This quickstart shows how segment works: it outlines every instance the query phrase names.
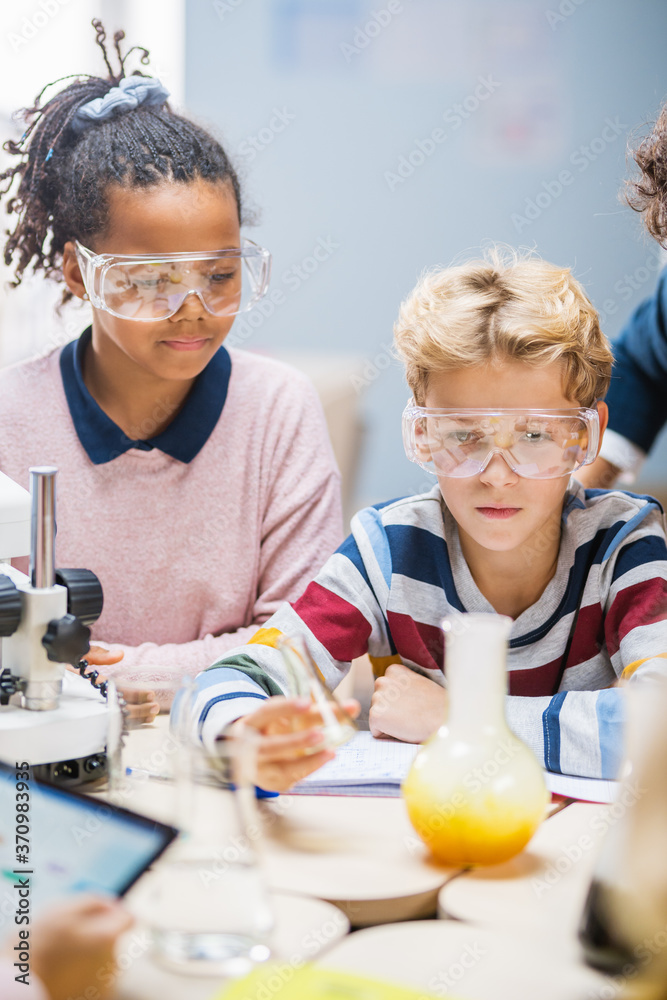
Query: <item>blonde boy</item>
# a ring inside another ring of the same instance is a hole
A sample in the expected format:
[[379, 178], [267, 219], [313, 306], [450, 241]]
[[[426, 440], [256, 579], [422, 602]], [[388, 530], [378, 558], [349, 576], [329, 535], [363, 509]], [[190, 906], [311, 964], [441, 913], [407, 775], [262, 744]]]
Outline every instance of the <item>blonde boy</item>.
[[275, 641], [279, 633], [302, 634], [329, 684], [335, 688], [354, 658], [369, 652], [377, 679], [370, 714], [371, 732], [410, 742], [424, 741], [440, 724], [446, 711], [441, 620], [451, 610], [501, 613], [513, 617], [509, 657], [508, 721], [548, 769], [605, 778], [615, 775], [620, 757], [623, 703], [617, 680], [667, 670], [667, 549], [661, 508], [654, 499], [617, 491], [586, 490], [570, 475], [595, 459], [608, 416], [603, 397], [609, 385], [612, 356], [593, 307], [571, 272], [538, 259], [490, 252], [486, 258], [426, 274], [400, 308], [394, 339], [413, 397], [402, 418], [407, 457], [436, 474], [438, 484], [424, 493], [363, 510], [352, 521], [352, 533], [294, 605], [284, 604], [251, 641], [200, 675], [198, 709], [201, 736], [208, 743], [239, 716], [260, 731], [265, 785], [282, 789], [323, 761], [294, 760], [308, 736], [288, 735], [290, 713], [308, 709], [280, 699], [257, 709], [256, 698], [282, 694], [286, 680]]

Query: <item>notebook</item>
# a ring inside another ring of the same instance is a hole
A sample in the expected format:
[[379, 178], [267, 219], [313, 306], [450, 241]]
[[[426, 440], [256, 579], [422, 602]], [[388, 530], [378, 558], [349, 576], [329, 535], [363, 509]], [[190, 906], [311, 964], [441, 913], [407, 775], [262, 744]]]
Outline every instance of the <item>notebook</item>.
[[[357, 732], [351, 741], [338, 749], [335, 758], [303, 780], [292, 789], [290, 794], [342, 795], [396, 797], [400, 795], [400, 784], [406, 776], [420, 746], [392, 740], [376, 739], [368, 732]], [[606, 803], [614, 801], [618, 793], [618, 782], [564, 775], [544, 771], [547, 788], [553, 793], [569, 798], [587, 801]]]

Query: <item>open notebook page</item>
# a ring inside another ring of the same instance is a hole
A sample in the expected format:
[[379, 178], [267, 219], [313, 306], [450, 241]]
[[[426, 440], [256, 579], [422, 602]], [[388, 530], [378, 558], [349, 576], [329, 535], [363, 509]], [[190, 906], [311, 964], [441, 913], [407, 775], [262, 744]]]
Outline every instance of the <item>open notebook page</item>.
[[[397, 741], [376, 739], [368, 732], [358, 732], [351, 741], [337, 750], [336, 757], [298, 784], [292, 791], [297, 794], [359, 794], [395, 796], [400, 795], [400, 784], [406, 776], [420, 746]], [[571, 798], [597, 802], [613, 802], [618, 792], [618, 782], [576, 777], [544, 772], [547, 786], [551, 792]]]

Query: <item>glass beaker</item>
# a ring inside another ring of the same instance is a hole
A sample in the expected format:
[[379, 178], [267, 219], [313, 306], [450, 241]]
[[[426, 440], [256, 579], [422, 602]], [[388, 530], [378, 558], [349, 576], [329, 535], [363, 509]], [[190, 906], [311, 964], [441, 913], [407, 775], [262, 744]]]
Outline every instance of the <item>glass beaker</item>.
[[[142, 680], [135, 670], [131, 672], [117, 671], [107, 681], [107, 697], [109, 716], [107, 747], [108, 769], [108, 795], [118, 805], [142, 810], [145, 804], [147, 786], [152, 789], [156, 779], [163, 782], [175, 781], [179, 775], [178, 764], [181, 754], [181, 744], [188, 734], [180, 731], [180, 722], [172, 715], [170, 720], [166, 718], [168, 708], [176, 697], [183, 699], [184, 707], [188, 710], [194, 696], [194, 679], [189, 676], [176, 674], [160, 682], [159, 692]], [[162, 800], [159, 818], [177, 826], [182, 812], [175, 809], [172, 793], [160, 796]], [[132, 712], [150, 702], [146, 695], [150, 688], [160, 706], [161, 716], [151, 714], [142, 720], [132, 717]]]
[[449, 703], [446, 721], [418, 753], [402, 788], [411, 823], [438, 861], [451, 866], [500, 863], [514, 856], [527, 844], [545, 814], [548, 797], [541, 766], [529, 748], [512, 733], [505, 720], [504, 703], [507, 691], [506, 668], [506, 647], [512, 619], [494, 614], [458, 614], [444, 620], [446, 654], [445, 667]]
[[[254, 965], [269, 958], [273, 917], [258, 858], [261, 823], [255, 807], [255, 739], [245, 731], [218, 741], [214, 757], [192, 739], [183, 741], [182, 726], [180, 737], [183, 742], [173, 789], [181, 834], [156, 867], [144, 893], [141, 914], [151, 928], [155, 957], [163, 964], [186, 973], [231, 976], [245, 975]], [[180, 711], [185, 716], [185, 707], [181, 699]]]
[[[326, 749], [332, 749], [349, 741], [357, 733], [357, 728], [352, 718], [330, 690], [308, 649], [306, 642], [301, 636], [282, 636], [277, 641], [277, 646], [282, 656], [287, 672], [290, 696], [308, 698], [323, 721], [317, 726], [322, 730], [323, 738], [321, 742], [304, 750], [304, 754], [312, 755]], [[308, 717], [295, 718], [294, 726], [313, 727], [312, 718]]]

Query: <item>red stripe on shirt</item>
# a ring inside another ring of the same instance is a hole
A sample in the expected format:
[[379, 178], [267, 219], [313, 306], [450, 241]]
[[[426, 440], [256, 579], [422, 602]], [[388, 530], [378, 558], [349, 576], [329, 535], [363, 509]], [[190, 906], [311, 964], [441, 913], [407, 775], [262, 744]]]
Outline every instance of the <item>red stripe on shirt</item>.
[[[400, 656], [415, 663], [424, 668], [439, 670], [444, 662], [444, 634], [441, 628], [414, 621], [410, 616], [388, 611], [387, 618], [393, 641]], [[561, 657], [544, 665], [538, 667], [508, 672], [508, 691], [513, 695], [531, 697], [555, 694], [560, 676]]]
[[341, 661], [349, 661], [366, 653], [368, 649], [368, 642], [372, 629], [371, 625], [359, 610], [349, 602], [313, 581], [308, 586], [304, 593], [292, 606], [295, 612], [334, 659]]
[[387, 620], [393, 641], [398, 653], [403, 658], [411, 661], [422, 667], [429, 669], [441, 670], [444, 662], [444, 634], [441, 628], [416, 621], [408, 615], [387, 611]]
[[562, 657], [543, 665], [521, 670], [508, 671], [508, 691], [510, 695], [525, 697], [551, 696], [556, 693], [559, 680]]
[[606, 617], [605, 626], [605, 634], [608, 653], [612, 657], [618, 650], [621, 642], [626, 635], [636, 628], [667, 620], [667, 581], [659, 577], [639, 582], [620, 591], [614, 600]]
[[605, 642], [603, 609], [598, 602], [580, 608], [577, 618], [576, 624], [567, 663], [568, 668], [587, 661], [598, 655]]

